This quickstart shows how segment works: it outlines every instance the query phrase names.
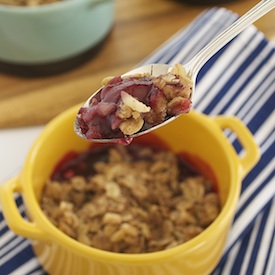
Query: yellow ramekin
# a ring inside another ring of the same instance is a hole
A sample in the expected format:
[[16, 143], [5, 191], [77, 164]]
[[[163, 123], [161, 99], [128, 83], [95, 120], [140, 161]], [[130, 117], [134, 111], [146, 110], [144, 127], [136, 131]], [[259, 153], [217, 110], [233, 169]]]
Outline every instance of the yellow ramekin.
[[[58, 116], [49, 123], [38, 138], [29, 153], [21, 174], [0, 186], [0, 198], [4, 215], [9, 227], [17, 234], [33, 240], [33, 247], [36, 254], [43, 266], [50, 274], [107, 275], [162, 275], [166, 274], [177, 275], [209, 274], [217, 264], [222, 254], [230, 225], [232, 221], [240, 193], [242, 180], [259, 159], [259, 150], [246, 126], [237, 118], [224, 116], [210, 117], [193, 111], [187, 115], [183, 115], [167, 125], [153, 132], [176, 152], [184, 152], [195, 156], [207, 163], [216, 176], [222, 208], [221, 213], [211, 225], [196, 237], [187, 242], [176, 247], [164, 251], [141, 254], [123, 254], [110, 252], [97, 249], [82, 244], [66, 235], [53, 225], [44, 214], [39, 205], [39, 199], [44, 183], [48, 179], [56, 164], [68, 151], [85, 151], [91, 144], [79, 138], [73, 131], [73, 122], [79, 106], [75, 106]], [[236, 135], [245, 152], [239, 157], [223, 132], [224, 129], [228, 129]], [[28, 221], [22, 218], [14, 200], [14, 192], [22, 195], [29, 219]]]

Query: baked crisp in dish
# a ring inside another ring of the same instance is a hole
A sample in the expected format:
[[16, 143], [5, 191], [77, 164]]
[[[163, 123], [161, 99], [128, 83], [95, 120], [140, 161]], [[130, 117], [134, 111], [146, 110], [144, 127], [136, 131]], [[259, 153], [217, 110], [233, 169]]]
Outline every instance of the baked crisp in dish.
[[182, 157], [164, 149], [148, 147], [143, 145], [132, 144], [127, 147], [116, 145], [95, 148], [88, 152], [78, 155], [58, 168], [51, 179], [46, 184], [41, 196], [41, 207], [55, 226], [71, 237], [86, 245], [108, 251], [123, 253], [142, 253], [158, 251], [168, 249], [183, 243], [196, 236], [214, 221], [220, 211], [219, 199], [213, 183], [188, 165]]
[[159, 124], [172, 117], [184, 113], [189, 113], [191, 106], [192, 83], [183, 66], [177, 63], [169, 73], [158, 76], [152, 76], [150, 73], [127, 76], [123, 76], [109, 77], [103, 80], [103, 86], [99, 92], [91, 100], [88, 107], [81, 108], [76, 119], [82, 133], [88, 140], [95, 139], [111, 139], [115, 138], [120, 139], [139, 132]]

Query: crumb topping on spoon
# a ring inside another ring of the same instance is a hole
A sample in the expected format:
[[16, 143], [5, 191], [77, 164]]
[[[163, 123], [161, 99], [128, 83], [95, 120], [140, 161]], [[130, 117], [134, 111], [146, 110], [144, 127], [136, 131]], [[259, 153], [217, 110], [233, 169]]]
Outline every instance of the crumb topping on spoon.
[[90, 101], [88, 107], [82, 107], [76, 117], [79, 128], [87, 140], [102, 139], [110, 139], [110, 142], [114, 141], [122, 144], [124, 139], [128, 145], [131, 140], [131, 135], [141, 132], [159, 124], [170, 118], [190, 111], [191, 107], [192, 82], [182, 65], [176, 64], [170, 72], [158, 76], [154, 76], [149, 73], [121, 76], [110, 77], [103, 79], [103, 86], [100, 90]]

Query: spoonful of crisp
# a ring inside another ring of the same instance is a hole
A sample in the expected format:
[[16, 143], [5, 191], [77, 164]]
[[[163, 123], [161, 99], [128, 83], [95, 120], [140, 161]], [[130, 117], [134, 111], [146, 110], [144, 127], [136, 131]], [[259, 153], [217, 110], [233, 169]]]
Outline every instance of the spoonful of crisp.
[[175, 64], [177, 65], [158, 64], [146, 65], [130, 71], [123, 75], [105, 78], [102, 82], [103, 86], [93, 94], [83, 105], [76, 116], [74, 128], [76, 133], [81, 137], [90, 141], [97, 142], [114, 142], [124, 144], [129, 144], [134, 138], [149, 132], [170, 122], [180, 115], [190, 111], [192, 104], [192, 94], [194, 93], [197, 74], [205, 63], [218, 51], [227, 43], [248, 26], [275, 7], [275, 0], [262, 0], [250, 10], [232, 24], [206, 46], [185, 65]]

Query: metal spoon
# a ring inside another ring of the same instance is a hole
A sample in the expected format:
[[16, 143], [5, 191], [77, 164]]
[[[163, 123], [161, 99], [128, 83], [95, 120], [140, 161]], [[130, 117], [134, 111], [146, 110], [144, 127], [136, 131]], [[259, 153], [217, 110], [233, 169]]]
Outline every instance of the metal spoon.
[[[183, 65], [187, 72], [193, 82], [193, 86], [192, 93], [194, 93], [196, 80], [198, 74], [203, 65], [217, 52], [232, 39], [236, 36], [247, 27], [253, 23], [258, 19], [264, 15], [275, 7], [275, 0], [262, 0], [227, 28], [208, 44], [191, 59], [187, 64]], [[155, 76], [165, 74], [171, 70], [173, 66], [165, 64], [152, 64], [139, 67], [124, 74], [123, 76], [138, 74], [149, 73]], [[173, 120], [179, 116], [173, 116], [157, 125], [143, 131], [142, 130], [132, 135], [126, 137], [122, 143], [130, 143], [132, 139], [139, 136], [147, 133], [165, 125]], [[77, 119], [75, 119], [74, 128], [76, 134], [85, 139], [87, 138], [81, 131]], [[116, 142], [119, 140], [117, 138], [113, 139], [109, 138], [107, 139], [89, 139], [89, 141], [105, 143], [108, 142]], [[83, 105], [83, 107], [88, 107], [91, 100], [96, 94], [100, 92], [101, 88], [93, 94], [88, 99]]]

